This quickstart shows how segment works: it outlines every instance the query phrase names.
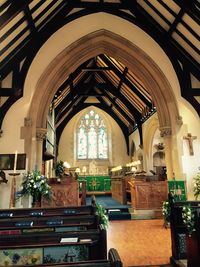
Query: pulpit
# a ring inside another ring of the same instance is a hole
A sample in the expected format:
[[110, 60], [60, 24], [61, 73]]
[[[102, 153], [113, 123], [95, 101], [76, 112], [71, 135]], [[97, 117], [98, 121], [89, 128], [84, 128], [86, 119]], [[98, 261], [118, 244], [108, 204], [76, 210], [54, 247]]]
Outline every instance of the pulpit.
[[50, 178], [49, 180], [49, 184], [51, 187], [52, 194], [52, 198], [51, 201], [48, 201], [43, 199], [42, 202], [42, 207], [49, 207], [72, 206], [76, 206], [80, 205], [79, 194], [79, 188], [77, 179], [73, 177], [69, 176], [61, 179], [61, 182], [57, 182], [57, 178]]

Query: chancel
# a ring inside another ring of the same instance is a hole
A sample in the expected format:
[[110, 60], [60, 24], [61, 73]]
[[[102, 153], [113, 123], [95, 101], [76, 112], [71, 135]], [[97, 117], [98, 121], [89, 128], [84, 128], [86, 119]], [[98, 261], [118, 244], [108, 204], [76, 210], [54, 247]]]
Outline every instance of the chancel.
[[[72, 266], [120, 266], [176, 265], [192, 267], [200, 266], [196, 252], [187, 249], [187, 244], [194, 248], [199, 241], [199, 228], [191, 239], [181, 219], [182, 204], [194, 207], [195, 220], [191, 223], [198, 227], [199, 213], [196, 189], [199, 183], [194, 179], [199, 172], [200, 124], [199, 88], [200, 84], [199, 51], [199, 15], [200, 6], [198, 0], [142, 1], [93, 0], [65, 1], [42, 0], [19, 1], [1, 0], [1, 25], [0, 108], [0, 266], [28, 265], [45, 266], [45, 264], [66, 264]], [[163, 202], [167, 207], [169, 192], [172, 200], [170, 208], [178, 214], [170, 217], [172, 226], [164, 228]], [[191, 266], [191, 254], [197, 261], [197, 266]]]

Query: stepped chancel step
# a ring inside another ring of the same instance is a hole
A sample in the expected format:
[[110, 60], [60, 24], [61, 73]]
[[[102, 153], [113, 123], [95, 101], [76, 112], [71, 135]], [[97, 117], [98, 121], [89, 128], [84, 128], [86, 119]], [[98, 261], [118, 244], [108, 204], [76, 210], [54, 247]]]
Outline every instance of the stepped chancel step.
[[107, 211], [108, 216], [109, 220], [130, 220], [131, 218], [131, 214], [129, 212], [128, 208], [108, 208]]

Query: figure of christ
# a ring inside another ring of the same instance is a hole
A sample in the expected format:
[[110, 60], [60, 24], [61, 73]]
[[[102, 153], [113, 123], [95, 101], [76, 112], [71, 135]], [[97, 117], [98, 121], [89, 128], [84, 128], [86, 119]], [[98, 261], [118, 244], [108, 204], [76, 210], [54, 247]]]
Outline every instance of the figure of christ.
[[188, 141], [189, 149], [189, 151], [190, 155], [194, 155], [193, 146], [193, 140], [197, 139], [197, 136], [192, 136], [191, 132], [190, 134], [189, 132], [186, 137], [185, 135], [183, 138]]

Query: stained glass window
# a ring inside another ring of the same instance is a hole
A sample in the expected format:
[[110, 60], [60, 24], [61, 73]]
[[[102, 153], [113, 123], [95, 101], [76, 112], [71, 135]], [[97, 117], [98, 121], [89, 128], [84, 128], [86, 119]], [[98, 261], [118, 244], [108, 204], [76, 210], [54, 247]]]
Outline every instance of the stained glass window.
[[91, 110], [82, 117], [79, 124], [78, 130], [77, 147], [77, 151], [78, 159], [107, 159], [108, 157], [108, 144], [107, 129], [103, 120], [97, 113], [92, 110]]

